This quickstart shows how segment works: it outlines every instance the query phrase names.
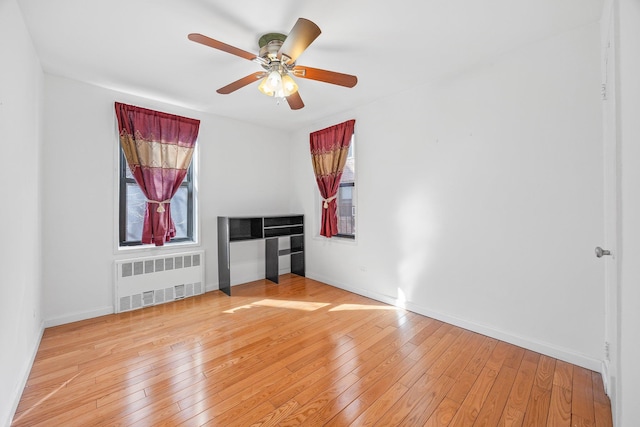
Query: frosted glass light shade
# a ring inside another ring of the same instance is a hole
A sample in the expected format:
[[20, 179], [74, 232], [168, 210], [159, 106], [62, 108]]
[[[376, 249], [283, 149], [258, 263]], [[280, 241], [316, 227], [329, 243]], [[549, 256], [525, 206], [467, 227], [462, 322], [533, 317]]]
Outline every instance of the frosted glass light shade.
[[257, 88], [264, 94], [268, 96], [274, 96], [278, 98], [284, 98], [294, 93], [298, 90], [298, 86], [291, 76], [287, 74], [282, 75], [277, 71], [271, 71], [261, 82]]

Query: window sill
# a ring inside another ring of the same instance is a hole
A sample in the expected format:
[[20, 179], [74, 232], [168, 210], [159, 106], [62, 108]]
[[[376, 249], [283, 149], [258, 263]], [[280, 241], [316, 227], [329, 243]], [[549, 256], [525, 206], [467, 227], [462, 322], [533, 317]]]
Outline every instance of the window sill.
[[312, 239], [316, 241], [320, 241], [330, 243], [342, 244], [346, 245], [357, 246], [357, 237], [352, 238], [348, 237], [344, 237], [334, 236], [330, 238], [325, 237], [318, 234], [315, 234]]
[[143, 254], [156, 253], [160, 251], [171, 252], [175, 252], [181, 250], [185, 248], [192, 248], [202, 246], [197, 242], [177, 242], [173, 243], [166, 243], [162, 246], [156, 246], [152, 244], [139, 245], [131, 246], [118, 246], [116, 249], [116, 254], [134, 254], [139, 253]]

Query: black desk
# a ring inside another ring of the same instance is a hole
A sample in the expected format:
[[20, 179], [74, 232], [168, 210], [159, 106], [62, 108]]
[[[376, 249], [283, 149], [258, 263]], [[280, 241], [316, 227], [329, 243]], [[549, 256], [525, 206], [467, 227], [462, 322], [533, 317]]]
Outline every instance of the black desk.
[[[219, 289], [229, 296], [231, 291], [230, 276], [230, 242], [261, 239], [265, 239], [265, 277], [274, 283], [279, 283], [279, 256], [291, 256], [291, 272], [301, 276], [305, 276], [304, 248], [304, 215], [285, 215], [283, 216], [246, 217], [218, 217], [218, 267]], [[290, 236], [290, 248], [279, 250], [279, 237]]]

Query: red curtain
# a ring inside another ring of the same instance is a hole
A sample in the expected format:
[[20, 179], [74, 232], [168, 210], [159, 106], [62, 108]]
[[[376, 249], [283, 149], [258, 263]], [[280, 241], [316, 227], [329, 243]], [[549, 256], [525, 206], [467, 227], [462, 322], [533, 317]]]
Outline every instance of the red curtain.
[[320, 234], [329, 238], [338, 234], [337, 207], [336, 199], [342, 174], [346, 163], [349, 148], [354, 131], [355, 120], [350, 120], [310, 134], [310, 147], [313, 167], [318, 187], [323, 200], [322, 214]]
[[161, 246], [176, 236], [175, 224], [171, 218], [170, 201], [184, 179], [190, 165], [200, 124], [199, 120], [187, 118], [115, 102], [115, 109], [119, 127], [119, 138], [128, 164], [134, 178], [147, 199], [147, 203], [141, 240], [143, 244], [153, 243], [157, 246]]

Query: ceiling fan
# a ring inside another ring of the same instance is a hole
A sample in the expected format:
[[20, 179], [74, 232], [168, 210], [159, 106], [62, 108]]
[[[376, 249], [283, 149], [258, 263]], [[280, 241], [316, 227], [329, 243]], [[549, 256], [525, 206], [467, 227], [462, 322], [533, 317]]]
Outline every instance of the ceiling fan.
[[351, 88], [357, 84], [357, 76], [295, 64], [296, 60], [321, 33], [320, 28], [310, 20], [300, 17], [288, 35], [277, 33], [269, 33], [259, 37], [259, 54], [257, 55], [197, 33], [188, 34], [189, 40], [223, 51], [260, 64], [263, 70], [251, 74], [233, 82], [217, 90], [221, 94], [229, 94], [254, 82], [262, 80], [258, 88], [264, 94], [281, 99], [286, 99], [291, 109], [295, 110], [303, 108], [304, 104], [298, 92], [298, 87], [292, 76], [338, 85]]

